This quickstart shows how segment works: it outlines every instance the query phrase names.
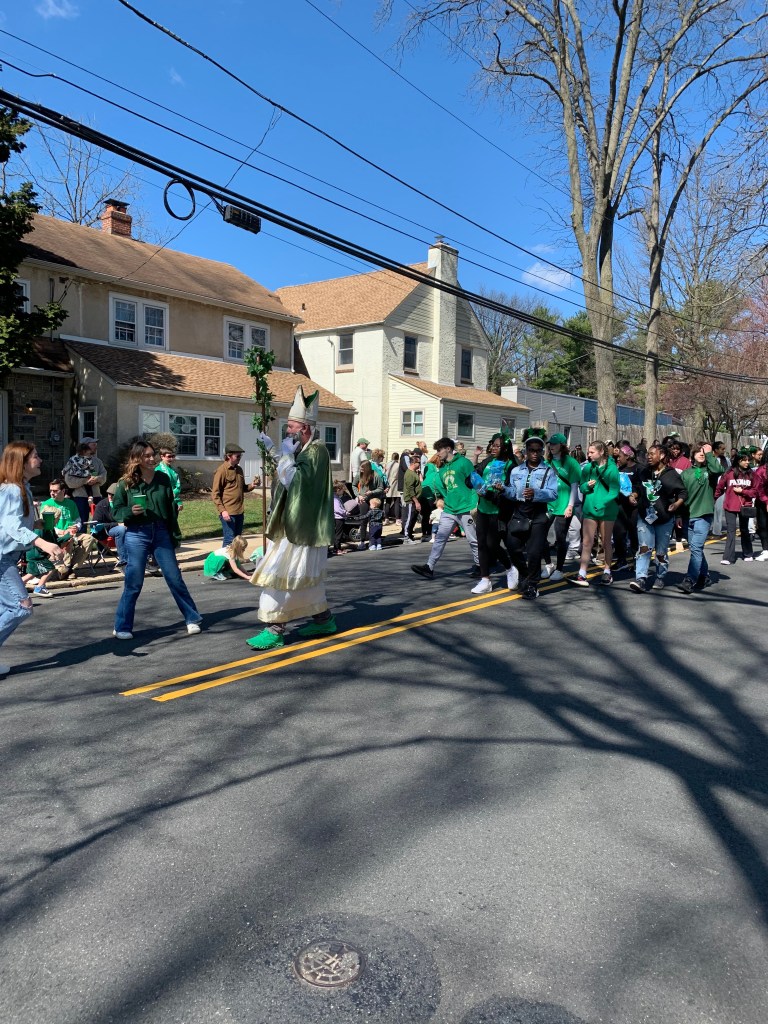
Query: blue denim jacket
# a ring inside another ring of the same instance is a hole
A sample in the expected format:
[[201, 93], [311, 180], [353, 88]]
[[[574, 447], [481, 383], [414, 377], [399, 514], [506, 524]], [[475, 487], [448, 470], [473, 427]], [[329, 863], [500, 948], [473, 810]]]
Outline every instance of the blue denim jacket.
[[524, 463], [514, 468], [511, 472], [508, 485], [503, 488], [504, 495], [509, 499], [524, 503], [522, 492], [527, 487], [533, 488], [534, 492], [533, 503], [548, 503], [556, 499], [558, 476], [546, 462], [542, 462], [536, 469], [532, 470]]
[[22, 492], [16, 484], [5, 483], [0, 486], [0, 556], [15, 554], [25, 550], [33, 544], [37, 538], [32, 528], [35, 521], [35, 513], [31, 491], [28, 485], [23, 485], [26, 489], [30, 512], [26, 516], [23, 509]]

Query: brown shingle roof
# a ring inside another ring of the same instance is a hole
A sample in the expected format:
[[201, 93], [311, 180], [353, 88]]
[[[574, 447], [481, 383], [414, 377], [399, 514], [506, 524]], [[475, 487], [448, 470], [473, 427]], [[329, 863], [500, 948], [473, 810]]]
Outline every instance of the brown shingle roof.
[[[73, 368], [66, 350], [60, 341], [43, 338], [33, 340], [31, 358], [27, 361], [26, 366], [37, 369], [58, 373], [73, 374]], [[23, 368], [19, 367], [19, 372], [23, 372]]]
[[[390, 271], [382, 271], [280, 288], [275, 291], [287, 308], [304, 321], [297, 329], [298, 334], [325, 329], [381, 323], [419, 284]], [[426, 263], [412, 265], [414, 270], [430, 274]]]
[[439, 399], [454, 401], [470, 404], [477, 404], [513, 410], [528, 411], [528, 407], [512, 401], [494, 393], [476, 388], [445, 385], [426, 380], [397, 375], [390, 375], [395, 379], [414, 388]]
[[171, 291], [225, 305], [237, 304], [286, 318], [290, 316], [278, 297], [232, 266], [124, 237], [42, 215], [35, 215], [33, 232], [26, 236], [27, 257], [87, 271], [122, 281], [127, 288], [132, 286], [161, 293]]
[[[166, 390], [173, 394], [189, 392], [216, 397], [227, 397], [249, 400], [253, 393], [253, 382], [244, 365], [142, 350], [136, 351], [80, 342], [66, 342], [67, 347], [73, 352], [85, 359], [115, 384], [136, 389], [153, 388]], [[316, 389], [320, 391], [320, 408], [354, 412], [353, 406], [315, 383], [304, 374], [273, 370], [269, 376], [270, 387], [278, 404], [291, 404], [298, 386], [303, 385], [306, 394]]]

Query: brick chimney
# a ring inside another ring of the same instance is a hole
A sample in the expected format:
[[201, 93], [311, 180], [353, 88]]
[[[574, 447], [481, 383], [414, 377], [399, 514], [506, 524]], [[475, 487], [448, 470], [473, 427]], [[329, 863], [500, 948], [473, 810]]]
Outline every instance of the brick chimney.
[[130, 238], [132, 229], [132, 217], [127, 212], [128, 204], [112, 198], [105, 200], [105, 207], [100, 216], [102, 231], [111, 234]]

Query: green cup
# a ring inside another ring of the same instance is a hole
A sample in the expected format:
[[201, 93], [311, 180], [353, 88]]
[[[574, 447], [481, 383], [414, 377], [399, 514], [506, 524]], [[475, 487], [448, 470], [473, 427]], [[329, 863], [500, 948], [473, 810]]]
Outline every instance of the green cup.
[[146, 494], [142, 493], [134, 492], [132, 495], [132, 505], [139, 505], [145, 511], [147, 507], [147, 498]]
[[53, 512], [43, 511], [42, 516], [43, 529], [46, 531], [52, 531], [55, 529], [56, 517]]

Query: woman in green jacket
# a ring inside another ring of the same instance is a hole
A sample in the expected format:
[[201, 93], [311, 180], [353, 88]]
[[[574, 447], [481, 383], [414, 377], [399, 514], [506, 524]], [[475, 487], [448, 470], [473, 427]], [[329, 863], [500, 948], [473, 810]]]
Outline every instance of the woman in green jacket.
[[714, 516], [714, 492], [718, 478], [722, 473], [722, 467], [712, 453], [712, 446], [708, 444], [697, 444], [692, 447], [690, 454], [692, 466], [680, 473], [687, 492], [686, 504], [689, 516], [688, 523], [689, 562], [685, 577], [677, 588], [682, 592], [689, 594], [708, 585], [708, 565], [704, 552], [704, 546], [709, 534]]
[[153, 446], [140, 440], [132, 445], [123, 475], [118, 482], [113, 501], [112, 513], [115, 521], [126, 525], [124, 545], [127, 561], [124, 576], [124, 588], [117, 608], [113, 635], [120, 640], [132, 640], [135, 609], [143, 584], [147, 560], [152, 553], [185, 621], [188, 634], [200, 633], [202, 620], [180, 572], [174, 551], [181, 541], [171, 480], [164, 473], [155, 471], [156, 455]]
[[588, 463], [582, 468], [580, 490], [583, 495], [582, 528], [582, 550], [578, 576], [569, 580], [577, 586], [588, 587], [587, 571], [595, 537], [598, 532], [604, 548], [605, 563], [601, 583], [607, 585], [613, 582], [611, 571], [613, 526], [618, 514], [618, 498], [620, 491], [620, 477], [616, 464], [608, 455], [604, 442], [597, 441], [589, 445], [587, 453]]

